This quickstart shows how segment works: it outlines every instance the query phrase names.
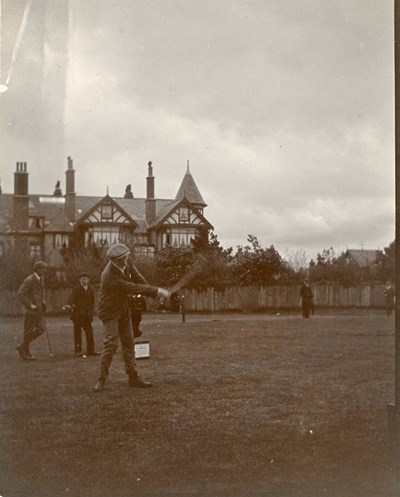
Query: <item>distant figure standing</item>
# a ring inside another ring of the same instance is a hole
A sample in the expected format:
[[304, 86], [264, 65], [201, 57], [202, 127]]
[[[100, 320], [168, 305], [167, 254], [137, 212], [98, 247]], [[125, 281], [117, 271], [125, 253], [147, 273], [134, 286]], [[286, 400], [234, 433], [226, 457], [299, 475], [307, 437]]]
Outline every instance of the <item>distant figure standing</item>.
[[89, 283], [90, 280], [87, 272], [84, 272], [79, 275], [79, 285], [73, 288], [68, 300], [68, 307], [71, 311], [71, 320], [73, 321], [74, 329], [74, 350], [76, 356], [82, 356], [82, 328], [86, 336], [86, 354], [89, 356], [95, 356], [101, 354], [95, 350], [92, 324], [93, 320], [95, 299], [93, 290]]
[[17, 294], [25, 309], [24, 322], [23, 340], [16, 348], [21, 359], [26, 360], [36, 360], [30, 353], [29, 347], [31, 342], [37, 338], [45, 332], [45, 327], [44, 316], [46, 308], [44, 297], [44, 277], [47, 271], [48, 265], [42, 261], [38, 261], [33, 265], [34, 272], [26, 278], [19, 289]]
[[300, 290], [300, 294], [302, 311], [303, 318], [309, 318], [310, 314], [310, 313], [313, 309], [314, 304], [313, 299], [313, 293], [308, 280], [305, 280], [302, 285]]
[[392, 315], [392, 313], [395, 308], [395, 290], [392, 285], [390, 281], [388, 281], [385, 286], [384, 293], [385, 306], [386, 314], [388, 317]]

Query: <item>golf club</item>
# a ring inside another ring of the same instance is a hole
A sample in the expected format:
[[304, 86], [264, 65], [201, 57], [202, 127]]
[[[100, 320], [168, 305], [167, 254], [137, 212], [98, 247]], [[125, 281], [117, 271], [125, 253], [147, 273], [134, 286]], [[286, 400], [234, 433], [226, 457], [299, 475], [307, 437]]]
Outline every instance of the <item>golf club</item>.
[[49, 350], [49, 355], [50, 357], [54, 357], [54, 356], [51, 345], [49, 336], [46, 322], [44, 318], [43, 319], [44, 326], [47, 342]]

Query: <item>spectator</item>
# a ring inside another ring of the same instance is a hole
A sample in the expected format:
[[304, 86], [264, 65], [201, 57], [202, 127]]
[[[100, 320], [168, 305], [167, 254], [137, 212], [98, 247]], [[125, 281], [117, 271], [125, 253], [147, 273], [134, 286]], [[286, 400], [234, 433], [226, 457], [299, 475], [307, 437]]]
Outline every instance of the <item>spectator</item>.
[[92, 324], [93, 320], [95, 299], [93, 290], [89, 283], [90, 281], [88, 273], [84, 272], [79, 275], [79, 285], [74, 287], [69, 297], [67, 306], [71, 311], [71, 320], [73, 321], [74, 331], [74, 350], [77, 357], [82, 356], [82, 329], [85, 333], [86, 339], [86, 356], [96, 356], [101, 354], [95, 350], [93, 329]]
[[34, 272], [26, 278], [19, 289], [17, 294], [25, 309], [24, 322], [23, 340], [16, 348], [21, 359], [26, 360], [35, 360], [30, 351], [30, 343], [45, 332], [45, 328], [44, 315], [46, 310], [46, 306], [44, 298], [44, 277], [47, 272], [48, 266], [44, 261], [38, 261], [33, 265]]
[[310, 316], [310, 311], [313, 311], [314, 307], [313, 296], [314, 298], [313, 293], [308, 280], [305, 280], [302, 285], [300, 290], [300, 294], [302, 311], [303, 318], [309, 318]]

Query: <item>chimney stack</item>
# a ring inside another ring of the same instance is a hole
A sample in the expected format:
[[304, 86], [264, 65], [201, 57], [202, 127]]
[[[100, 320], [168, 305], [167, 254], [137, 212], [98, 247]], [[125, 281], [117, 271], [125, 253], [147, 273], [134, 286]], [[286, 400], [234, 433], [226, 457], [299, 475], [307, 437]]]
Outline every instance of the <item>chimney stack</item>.
[[12, 225], [15, 231], [24, 231], [28, 230], [29, 222], [29, 207], [28, 184], [27, 162], [16, 162], [16, 170], [14, 173], [14, 184], [13, 207]]
[[75, 221], [76, 202], [75, 183], [75, 171], [73, 168], [73, 161], [71, 157], [67, 158], [66, 184], [65, 207], [65, 213], [68, 218], [71, 222]]
[[146, 220], [149, 225], [154, 219], [156, 215], [155, 187], [155, 179], [153, 175], [152, 161], [148, 161], [148, 175], [146, 179], [147, 183], [146, 206]]
[[124, 196], [125, 199], [132, 199], [134, 198], [133, 195], [131, 188], [131, 184], [128, 184], [126, 187], [125, 193]]
[[53, 194], [53, 196], [57, 197], [61, 197], [62, 195], [62, 191], [60, 186], [60, 182], [59, 179], [56, 183], [55, 188]]

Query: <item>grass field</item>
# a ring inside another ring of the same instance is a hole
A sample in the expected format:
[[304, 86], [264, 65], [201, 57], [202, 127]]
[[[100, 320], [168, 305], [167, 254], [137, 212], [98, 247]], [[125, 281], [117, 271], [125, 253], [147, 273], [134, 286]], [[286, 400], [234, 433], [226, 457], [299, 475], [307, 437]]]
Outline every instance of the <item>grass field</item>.
[[[395, 496], [390, 435], [388, 431], [386, 404], [394, 401], [394, 321], [377, 312], [322, 314], [305, 321], [297, 315], [236, 314], [189, 315], [183, 324], [179, 315], [144, 315], [142, 339], [150, 340], [151, 358], [137, 361], [143, 378], [155, 382], [154, 389], [129, 389], [119, 350], [114, 359], [105, 389], [100, 395], [90, 391], [98, 376], [99, 358], [74, 359], [71, 321], [66, 318], [48, 317], [47, 322], [55, 357], [49, 357], [45, 337], [40, 337], [31, 348], [38, 361], [26, 362], [19, 360], [14, 346], [21, 335], [21, 319], [1, 318], [1, 417], [0, 496], [5, 497], [166, 497], [170, 496], [233, 497], [389, 497]], [[101, 349], [101, 324], [95, 321], [96, 348]]]

